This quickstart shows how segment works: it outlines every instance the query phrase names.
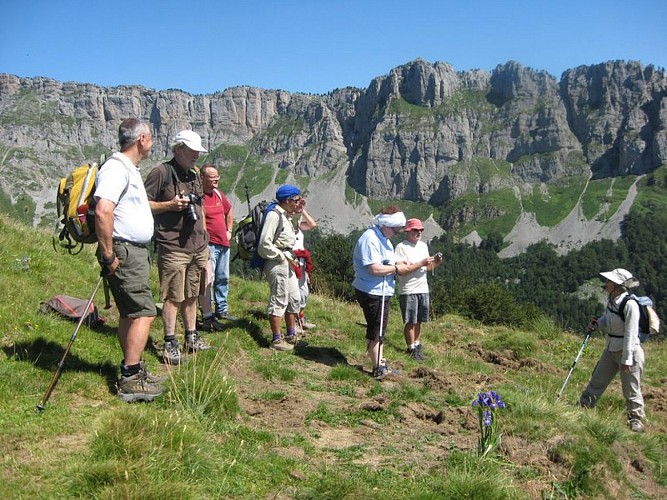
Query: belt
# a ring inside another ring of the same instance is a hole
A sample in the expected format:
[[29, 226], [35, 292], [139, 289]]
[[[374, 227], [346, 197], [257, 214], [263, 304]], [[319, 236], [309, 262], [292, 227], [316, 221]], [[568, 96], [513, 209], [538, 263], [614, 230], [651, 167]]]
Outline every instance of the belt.
[[125, 244], [140, 248], [148, 248], [148, 244], [140, 243], [133, 242], [125, 239], [118, 238], [114, 238], [112, 243]]

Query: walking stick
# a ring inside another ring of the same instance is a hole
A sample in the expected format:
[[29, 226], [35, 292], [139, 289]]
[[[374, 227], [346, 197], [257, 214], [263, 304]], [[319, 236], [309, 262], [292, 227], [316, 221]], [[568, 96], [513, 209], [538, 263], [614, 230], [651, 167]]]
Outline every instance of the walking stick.
[[65, 359], [70, 351], [79, 330], [84, 321], [89, 314], [89, 310], [96, 294], [104, 278], [101, 275], [90, 298], [85, 308], [85, 314], [82, 314], [74, 331], [70, 338], [69, 342], [61, 359], [57, 366], [57, 369], [51, 381], [49, 386], [40, 403], [36, 406], [37, 410], [37, 413], [41, 413], [45, 408], [45, 406], [60, 377], [64, 364]]
[[583, 352], [586, 346], [588, 341], [592, 334], [593, 333], [587, 330], [584, 340], [574, 361], [573, 362], [569, 372], [558, 394], [557, 401], [561, 396], [573, 372], [575, 367]]
[[379, 335], [379, 339], [377, 361], [376, 366], [378, 367], [380, 366], [381, 354], [383, 342], [384, 313], [385, 303], [385, 294], [386, 280], [386, 276], [383, 276], [381, 304], [380, 328]]

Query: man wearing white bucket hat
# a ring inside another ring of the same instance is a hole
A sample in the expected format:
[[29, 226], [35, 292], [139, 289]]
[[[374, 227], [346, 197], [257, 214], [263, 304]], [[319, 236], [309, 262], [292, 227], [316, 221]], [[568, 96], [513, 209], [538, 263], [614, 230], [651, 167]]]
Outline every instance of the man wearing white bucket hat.
[[[624, 311], [619, 310], [624, 298], [628, 295], [628, 289], [638, 286], [640, 282], [628, 271], [620, 267], [611, 271], [600, 273], [604, 280], [604, 288], [608, 294], [607, 306], [603, 315], [591, 321], [587, 328], [591, 332], [599, 328], [607, 335], [605, 348], [594, 370], [590, 381], [580, 397], [580, 406], [593, 408], [615, 376], [620, 372], [623, 393], [626, 403], [629, 427], [635, 432], [642, 432], [644, 428], [642, 421], [644, 417], [644, 402], [641, 391], [641, 377], [643, 372], [645, 357], [639, 338], [639, 319], [640, 313], [638, 303], [634, 300], [625, 301]], [[621, 318], [620, 312], [625, 317], [625, 321]]]
[[155, 220], [155, 239], [158, 251], [158, 269], [160, 281], [160, 295], [164, 302], [162, 313], [165, 341], [163, 355], [165, 363], [176, 365], [182, 361], [181, 353], [176, 335], [177, 314], [181, 311], [185, 333], [185, 351], [194, 352], [210, 348], [201, 338], [196, 329], [197, 300], [200, 293], [200, 280], [209, 263], [208, 234], [205, 228], [202, 206], [203, 187], [194, 165], [200, 154], [208, 151], [202, 146], [201, 138], [195, 131], [183, 130], [174, 137], [171, 147], [174, 156], [171, 160], [156, 167], [148, 174], [145, 184], [150, 206]]

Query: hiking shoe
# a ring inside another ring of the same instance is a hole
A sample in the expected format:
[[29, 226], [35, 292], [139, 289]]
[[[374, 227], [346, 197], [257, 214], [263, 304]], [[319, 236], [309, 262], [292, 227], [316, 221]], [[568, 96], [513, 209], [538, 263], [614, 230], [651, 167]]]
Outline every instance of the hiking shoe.
[[231, 321], [235, 321], [238, 319], [237, 317], [232, 315], [227, 311], [220, 313], [219, 312], [215, 314], [216, 319], [221, 319]]
[[[294, 349], [294, 345], [290, 343], [284, 338], [280, 337], [279, 339], [272, 341], [271, 348], [278, 351], [291, 351]], [[296, 340], [296, 335], [292, 337]]]
[[298, 341], [297, 335], [288, 335], [284, 337], [285, 342], [292, 345], [297, 345]]
[[182, 363], [184, 359], [181, 352], [178, 341], [170, 341], [165, 343], [163, 349], [163, 360], [165, 364], [174, 365], [178, 365]]
[[632, 432], [635, 432], [640, 433], [644, 431], [644, 426], [640, 419], [632, 419], [629, 421], [629, 425]]
[[219, 322], [217, 320], [214, 316], [207, 318], [203, 318], [202, 321], [197, 322], [197, 329], [206, 332], [218, 332], [224, 329], [223, 325]]
[[186, 334], [185, 338], [185, 342], [184, 346], [187, 351], [192, 353], [204, 350], [210, 349], [212, 346], [204, 341], [197, 332], [190, 334]]
[[123, 402], [132, 403], [139, 401], [143, 401], [150, 402], [163, 393], [165, 388], [162, 385], [148, 382], [146, 372], [140, 371], [134, 375], [126, 377], [121, 376], [118, 386], [118, 396]]
[[160, 376], [152, 374], [146, 367], [145, 363], [142, 360], [140, 363], [140, 371], [144, 373], [147, 381], [150, 384], [160, 384], [164, 382], [168, 378], [166, 375]]
[[305, 316], [301, 320], [301, 325], [304, 330], [308, 330], [313, 329], [317, 327], [317, 324], [315, 324], [309, 321], [308, 320]]
[[421, 362], [425, 359], [418, 348], [414, 347], [416, 348], [408, 348], [407, 351], [408, 355], [414, 360], [418, 362]]
[[394, 375], [400, 373], [398, 370], [390, 368], [385, 360], [384, 363], [373, 369], [373, 377], [377, 379], [381, 379], [386, 377], [390, 375]]

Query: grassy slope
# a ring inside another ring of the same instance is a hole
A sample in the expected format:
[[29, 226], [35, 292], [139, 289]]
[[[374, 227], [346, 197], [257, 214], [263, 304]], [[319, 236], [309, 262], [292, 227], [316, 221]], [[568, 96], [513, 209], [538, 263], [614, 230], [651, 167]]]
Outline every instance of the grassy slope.
[[[42, 416], [34, 413], [75, 326], [37, 313], [39, 302], [60, 293], [85, 297], [93, 288], [98, 270], [91, 252], [75, 257], [54, 254], [48, 235], [0, 218], [1, 305], [0, 400], [0, 495], [4, 498], [67, 498], [75, 496], [102, 498], [483, 498], [562, 498], [579, 496], [594, 498], [658, 498], [667, 496], [665, 465], [667, 410], [664, 385], [667, 362], [665, 343], [648, 344], [644, 388], [648, 417], [647, 433], [635, 435], [626, 430], [620, 386], [616, 380], [595, 411], [583, 411], [574, 404], [602, 348], [602, 339], [593, 339], [578, 364], [561, 402], [554, 401], [582, 340], [557, 331], [547, 323], [537, 325], [534, 332], [484, 327], [453, 316], [438, 318], [425, 328], [427, 363], [419, 366], [405, 356], [397, 307], [393, 304], [385, 354], [403, 370], [397, 378], [377, 383], [359, 368], [365, 367], [362, 316], [358, 306], [313, 296], [309, 306], [310, 318], [321, 326], [294, 355], [270, 352], [263, 313], [267, 292], [263, 283], [232, 279], [231, 307], [243, 320], [222, 333], [207, 336], [220, 349], [202, 354], [171, 374], [169, 394], [153, 405], [125, 405], [114, 397], [114, 380], [120, 355], [115, 336], [116, 314], [107, 311], [108, 327], [94, 332], [83, 327], [65, 364], [64, 372]], [[496, 389], [510, 406], [500, 414], [503, 443], [494, 459], [477, 459], [477, 420], [469, 404], [479, 391]], [[145, 359], [154, 372], [165, 372], [151, 343]], [[153, 339], [160, 341], [160, 320], [154, 324]], [[103, 304], [101, 291], [95, 303]]]

